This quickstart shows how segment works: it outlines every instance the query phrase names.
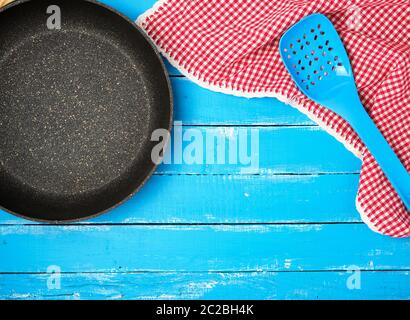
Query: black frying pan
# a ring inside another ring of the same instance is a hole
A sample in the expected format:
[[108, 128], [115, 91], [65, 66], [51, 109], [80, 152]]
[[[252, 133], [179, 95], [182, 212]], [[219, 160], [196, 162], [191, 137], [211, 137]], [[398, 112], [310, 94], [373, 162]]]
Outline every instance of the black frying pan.
[[[169, 81], [161, 59], [151, 43], [135, 25], [117, 12], [93, 1], [34, 0], [30, 1], [18, 1], [0, 10], [0, 206], [6, 211], [31, 219], [45, 221], [62, 221], [83, 219], [102, 213], [124, 201], [140, 188], [156, 167], [151, 158], [151, 150], [157, 142], [151, 142], [151, 134], [158, 128], [170, 129], [172, 114], [172, 100]], [[49, 29], [47, 23], [47, 8], [51, 5], [57, 5], [61, 10], [61, 29]]]

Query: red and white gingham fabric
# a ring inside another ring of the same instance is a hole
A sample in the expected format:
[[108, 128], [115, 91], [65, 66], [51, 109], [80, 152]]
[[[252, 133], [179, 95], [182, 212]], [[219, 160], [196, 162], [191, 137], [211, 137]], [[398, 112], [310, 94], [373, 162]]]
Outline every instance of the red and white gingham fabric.
[[338, 116], [323, 107], [312, 102], [299, 92], [281, 62], [278, 47], [279, 40], [284, 31], [305, 16], [318, 12], [325, 14], [333, 23], [341, 36], [350, 57], [361, 99], [373, 119], [408, 170], [410, 167], [410, 0], [334, 0], [330, 1], [316, 0], [166, 0], [160, 2], [152, 9], [138, 19], [138, 23], [155, 43], [163, 54], [183, 73], [199, 84], [213, 90], [251, 97], [256, 96], [273, 96], [288, 102], [304, 112], [338, 138], [351, 150], [363, 158], [363, 162], [357, 199], [357, 207], [364, 221], [375, 231], [394, 237], [410, 236], [410, 215], [379, 167], [350, 126]]

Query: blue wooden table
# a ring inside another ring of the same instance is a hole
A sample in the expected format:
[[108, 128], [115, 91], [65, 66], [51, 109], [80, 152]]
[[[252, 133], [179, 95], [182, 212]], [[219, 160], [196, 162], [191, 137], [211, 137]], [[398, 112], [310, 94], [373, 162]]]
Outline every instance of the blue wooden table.
[[[224, 138], [239, 129], [257, 129], [259, 136], [259, 172], [252, 173], [235, 164], [213, 165], [163, 164], [140, 192], [122, 206], [100, 217], [82, 223], [66, 225], [35, 224], [0, 211], [0, 299], [158, 299], [315, 299], [410, 298], [410, 241], [406, 239], [392, 239], [373, 233], [361, 221], [355, 206], [355, 195], [359, 179], [360, 161], [333, 138], [296, 110], [271, 98], [246, 99], [212, 92], [199, 87], [168, 66], [175, 97], [175, 120], [182, 121], [182, 132], [194, 128], [202, 132], [211, 131]], [[134, 19], [152, 5], [154, 1], [134, 1], [104, 0]]]

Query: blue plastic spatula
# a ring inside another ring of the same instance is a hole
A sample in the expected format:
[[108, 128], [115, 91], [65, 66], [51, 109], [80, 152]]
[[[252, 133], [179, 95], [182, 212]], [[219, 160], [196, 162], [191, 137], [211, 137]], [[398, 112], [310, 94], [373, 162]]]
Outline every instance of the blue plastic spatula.
[[410, 176], [392, 149], [371, 119], [362, 105], [358, 95], [349, 59], [339, 35], [328, 18], [321, 14], [314, 14], [306, 17], [294, 25], [282, 36], [279, 47], [282, 59], [286, 67], [299, 89], [308, 97], [315, 102], [333, 111], [347, 121], [357, 133], [374, 157], [406, 206], [407, 210], [410, 210]]

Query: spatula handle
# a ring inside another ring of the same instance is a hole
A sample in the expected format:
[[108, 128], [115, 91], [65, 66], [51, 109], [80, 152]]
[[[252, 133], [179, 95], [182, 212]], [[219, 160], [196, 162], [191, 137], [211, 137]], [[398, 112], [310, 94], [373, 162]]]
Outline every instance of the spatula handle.
[[361, 139], [380, 166], [384, 173], [390, 181], [393, 186], [405, 205], [408, 211], [410, 211], [410, 175], [405, 168], [382, 134], [378, 129], [360, 102], [356, 102], [360, 104], [360, 107], [354, 108], [354, 116], [349, 122], [358, 134]]

